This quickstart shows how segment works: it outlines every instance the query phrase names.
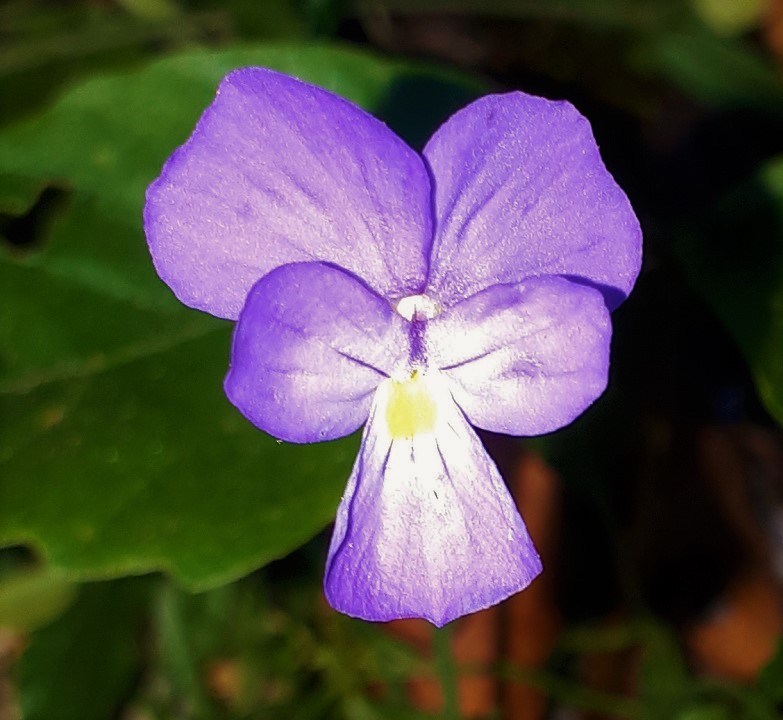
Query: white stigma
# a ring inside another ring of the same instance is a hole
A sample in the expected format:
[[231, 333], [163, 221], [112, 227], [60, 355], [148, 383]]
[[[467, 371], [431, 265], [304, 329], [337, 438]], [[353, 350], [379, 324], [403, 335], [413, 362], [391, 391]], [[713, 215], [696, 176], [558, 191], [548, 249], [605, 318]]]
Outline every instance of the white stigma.
[[398, 302], [395, 308], [399, 315], [409, 321], [413, 321], [414, 317], [418, 320], [428, 320], [433, 318], [439, 314], [441, 310], [440, 306], [428, 296], [421, 294], [404, 297]]

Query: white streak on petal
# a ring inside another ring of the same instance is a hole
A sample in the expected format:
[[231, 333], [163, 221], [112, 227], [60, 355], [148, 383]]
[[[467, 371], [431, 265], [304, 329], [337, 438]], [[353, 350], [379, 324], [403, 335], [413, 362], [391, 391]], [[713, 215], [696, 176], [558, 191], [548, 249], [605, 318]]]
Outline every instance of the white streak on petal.
[[409, 438], [391, 438], [385, 419], [392, 381], [386, 381], [378, 388], [370, 420], [364, 434], [361, 450], [338, 513], [327, 565], [325, 588], [330, 603], [343, 613], [370, 620], [386, 620], [404, 617], [423, 617], [440, 626], [462, 615], [485, 608], [528, 586], [542, 568], [524, 524], [495, 466], [453, 400], [443, 376], [431, 374], [425, 378], [438, 409], [435, 429]]

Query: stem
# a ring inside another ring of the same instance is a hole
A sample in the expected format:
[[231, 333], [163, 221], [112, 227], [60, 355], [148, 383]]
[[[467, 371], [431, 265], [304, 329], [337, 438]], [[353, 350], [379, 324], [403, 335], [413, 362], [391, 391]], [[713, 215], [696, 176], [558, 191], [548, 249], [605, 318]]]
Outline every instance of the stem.
[[188, 635], [183, 615], [182, 600], [181, 594], [168, 583], [161, 588], [157, 611], [158, 630], [160, 637], [162, 658], [167, 675], [173, 680], [175, 693], [186, 701], [194, 717], [200, 718], [211, 717], [209, 703], [201, 686], [194, 656], [188, 640]]
[[440, 680], [444, 698], [443, 720], [460, 720], [458, 689], [458, 673], [451, 646], [452, 635], [451, 624], [439, 629], [435, 629], [433, 638], [434, 656], [437, 673]]

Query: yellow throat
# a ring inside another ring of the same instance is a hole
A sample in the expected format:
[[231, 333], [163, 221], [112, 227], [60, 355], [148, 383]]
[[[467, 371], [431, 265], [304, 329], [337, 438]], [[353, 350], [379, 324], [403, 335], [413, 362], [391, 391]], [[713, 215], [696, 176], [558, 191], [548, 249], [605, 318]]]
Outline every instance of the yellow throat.
[[437, 409], [435, 401], [428, 387], [426, 382], [418, 371], [414, 370], [411, 374], [410, 378], [402, 381], [391, 380], [386, 411], [386, 419], [388, 430], [393, 439], [412, 438], [421, 433], [430, 433], [434, 428], [437, 417]]

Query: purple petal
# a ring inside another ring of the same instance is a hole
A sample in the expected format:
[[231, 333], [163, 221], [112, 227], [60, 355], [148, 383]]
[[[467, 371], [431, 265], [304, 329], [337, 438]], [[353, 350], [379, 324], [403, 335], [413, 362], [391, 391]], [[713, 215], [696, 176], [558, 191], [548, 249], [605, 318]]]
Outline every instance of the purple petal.
[[235, 330], [230, 369], [225, 381], [225, 391], [232, 403], [254, 424], [271, 435], [290, 442], [315, 442], [344, 436], [358, 429], [367, 418], [375, 389], [406, 358], [408, 343], [403, 321], [386, 302], [346, 271], [321, 263], [298, 263], [277, 268], [260, 280], [252, 289]]
[[335, 94], [270, 70], [249, 67], [232, 73], [222, 81], [215, 100], [200, 120], [191, 138], [169, 159], [157, 181], [148, 189], [144, 227], [157, 271], [184, 304], [235, 320], [253, 283], [277, 266], [300, 261], [326, 261], [342, 266], [362, 278], [378, 293], [393, 300], [422, 290], [431, 240], [430, 182], [422, 159], [379, 121]]
[[379, 389], [359, 455], [338, 512], [328, 558], [325, 581], [326, 597], [335, 609], [356, 617], [377, 621], [421, 616], [439, 627], [460, 616], [485, 608], [525, 588], [541, 572], [541, 563], [525, 527], [496, 468], [441, 381], [431, 382], [438, 415], [435, 431], [408, 438], [392, 438], [386, 418], [392, 381], [383, 384]]
[[427, 343], [430, 360], [451, 379], [454, 398], [472, 424], [488, 430], [516, 435], [536, 435], [554, 430], [569, 423], [601, 395], [607, 385], [611, 331], [609, 312], [599, 291], [561, 278], [532, 278], [520, 284], [494, 286], [454, 306], [430, 322], [427, 329]]
[[517, 92], [483, 97], [452, 117], [437, 131], [423, 152], [434, 176], [436, 216], [438, 220], [427, 292], [446, 306], [489, 286], [539, 275], [571, 275], [602, 289], [611, 308], [620, 304], [633, 286], [641, 261], [641, 230], [628, 201], [603, 164], [587, 120], [566, 102], [554, 102]]

